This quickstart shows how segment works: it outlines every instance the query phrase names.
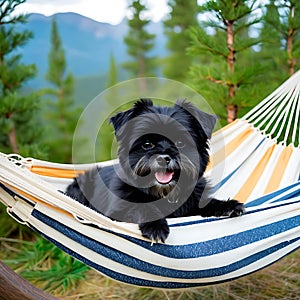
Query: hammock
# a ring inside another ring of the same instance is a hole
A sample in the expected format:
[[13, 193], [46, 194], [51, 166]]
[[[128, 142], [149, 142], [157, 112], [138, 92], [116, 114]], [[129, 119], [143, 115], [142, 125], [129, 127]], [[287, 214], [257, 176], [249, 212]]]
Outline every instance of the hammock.
[[[300, 73], [299, 71], [245, 116], [214, 134], [211, 143], [211, 164], [208, 168], [207, 172], [216, 188], [216, 196], [220, 198], [230, 197], [244, 201], [247, 208], [246, 214], [237, 218], [203, 218], [198, 216], [182, 218], [169, 219], [170, 234], [165, 243], [154, 243], [142, 237], [136, 224], [113, 221], [93, 211], [58, 191], [64, 190], [74, 176], [90, 168], [93, 165], [65, 165], [12, 155], [0, 154], [0, 199], [7, 208], [8, 214], [19, 222], [28, 226], [69, 254], [103, 274], [113, 279], [133, 285], [156, 288], [172, 289], [187, 288], [220, 283], [240, 277], [266, 267], [299, 248], [300, 242], [300, 150], [299, 145]], [[98, 163], [102, 165], [114, 164], [114, 161]]]

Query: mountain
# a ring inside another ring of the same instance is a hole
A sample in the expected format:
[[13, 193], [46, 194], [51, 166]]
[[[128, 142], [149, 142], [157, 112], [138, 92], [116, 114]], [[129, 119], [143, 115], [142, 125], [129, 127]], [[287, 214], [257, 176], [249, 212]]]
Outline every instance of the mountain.
[[[39, 14], [31, 14], [27, 23], [21, 26], [33, 32], [34, 38], [25, 45], [22, 50], [23, 62], [27, 64], [35, 63], [39, 71], [37, 78], [28, 83], [31, 88], [39, 88], [45, 86], [45, 76], [48, 66], [48, 55], [50, 48], [50, 39], [51, 21], [53, 17], [56, 19], [59, 31], [65, 52], [68, 69], [77, 79], [84, 78], [85, 82], [89, 78], [95, 78], [92, 81], [96, 82], [95, 77], [104, 80], [109, 68], [110, 53], [113, 54], [118, 65], [129, 60], [126, 50], [126, 46], [123, 40], [128, 31], [127, 21], [123, 20], [120, 24], [116, 25], [101, 23], [78, 14], [72, 13], [62, 13], [49, 17]], [[149, 32], [157, 34], [156, 45], [151, 55], [162, 57], [166, 55], [165, 44], [166, 39], [163, 34], [163, 27], [161, 23], [151, 23], [148, 28]], [[105, 87], [106, 83], [101, 82], [100, 86]], [[94, 87], [96, 91], [98, 87]]]

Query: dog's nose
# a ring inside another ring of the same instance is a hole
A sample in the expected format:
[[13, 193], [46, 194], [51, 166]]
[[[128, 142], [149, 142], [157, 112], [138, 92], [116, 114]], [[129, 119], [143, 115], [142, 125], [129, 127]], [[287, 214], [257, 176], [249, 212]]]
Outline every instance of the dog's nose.
[[166, 166], [170, 163], [171, 159], [172, 158], [168, 155], [159, 155], [156, 159], [158, 164], [161, 166]]

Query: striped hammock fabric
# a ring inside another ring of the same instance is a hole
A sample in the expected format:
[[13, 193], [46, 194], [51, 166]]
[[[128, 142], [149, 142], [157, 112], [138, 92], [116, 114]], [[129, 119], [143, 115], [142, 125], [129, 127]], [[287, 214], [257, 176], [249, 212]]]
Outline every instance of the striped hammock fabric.
[[[219, 283], [238, 278], [270, 265], [300, 247], [300, 128], [299, 123], [300, 101], [300, 75], [299, 71], [245, 116], [214, 134], [211, 143], [211, 164], [208, 168], [207, 175], [215, 187], [215, 195], [220, 198], [230, 197], [242, 200], [247, 208], [246, 214], [237, 218], [203, 218], [198, 216], [182, 218], [169, 219], [170, 234], [165, 244], [153, 243], [142, 237], [136, 224], [113, 221], [91, 210], [61, 193], [76, 175], [88, 169], [93, 165], [69, 165], [59, 164], [11, 155], [0, 154], [0, 200], [7, 208], [7, 212], [19, 222], [28, 226], [52, 242], [67, 253], [105, 275], [118, 281], [139, 286], [169, 289], [179, 289]], [[114, 160], [98, 164], [103, 165], [113, 164]]]

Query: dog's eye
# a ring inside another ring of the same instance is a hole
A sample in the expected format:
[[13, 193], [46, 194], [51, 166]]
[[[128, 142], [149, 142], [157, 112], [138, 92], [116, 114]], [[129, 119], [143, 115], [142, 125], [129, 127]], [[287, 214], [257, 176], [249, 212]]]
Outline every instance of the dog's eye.
[[179, 140], [178, 139], [175, 143], [175, 146], [180, 149], [183, 148], [184, 148], [185, 144], [185, 143]]
[[149, 150], [154, 148], [155, 146], [155, 144], [151, 143], [153, 142], [147, 141], [142, 145], [142, 148], [145, 150]]

